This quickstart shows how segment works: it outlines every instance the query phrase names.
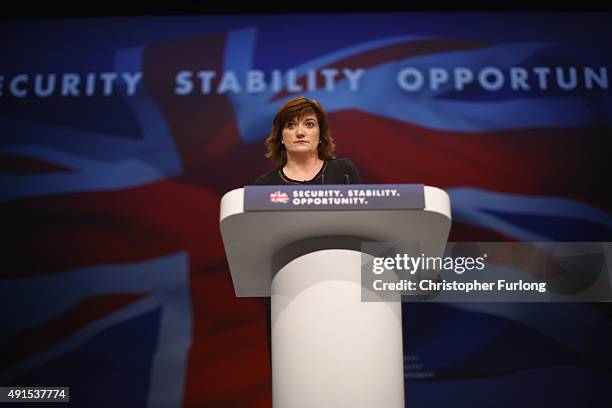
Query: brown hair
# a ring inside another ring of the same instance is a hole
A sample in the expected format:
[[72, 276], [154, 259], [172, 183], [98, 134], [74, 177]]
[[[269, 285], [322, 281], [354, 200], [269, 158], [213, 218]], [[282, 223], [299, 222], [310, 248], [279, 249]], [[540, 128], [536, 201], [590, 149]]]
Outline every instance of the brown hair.
[[304, 97], [297, 97], [286, 102], [279, 110], [274, 117], [272, 130], [265, 142], [267, 151], [265, 157], [270, 158], [279, 168], [284, 166], [287, 161], [287, 155], [285, 147], [282, 143], [282, 132], [287, 122], [300, 117], [305, 114], [313, 113], [316, 117], [319, 125], [321, 142], [318, 146], [318, 154], [320, 159], [327, 160], [334, 158], [335, 149], [335, 145], [329, 129], [327, 115], [321, 104], [315, 99], [310, 100]]

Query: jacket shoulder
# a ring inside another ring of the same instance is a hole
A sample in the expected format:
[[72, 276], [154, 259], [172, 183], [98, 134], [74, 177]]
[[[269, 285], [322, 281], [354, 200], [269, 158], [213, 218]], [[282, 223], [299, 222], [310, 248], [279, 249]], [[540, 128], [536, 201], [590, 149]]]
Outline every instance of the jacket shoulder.
[[336, 158], [330, 160], [330, 163], [340, 168], [354, 168], [354, 166], [351, 160], [347, 158]]
[[255, 180], [252, 184], [253, 185], [263, 185], [278, 184], [278, 174], [277, 170], [273, 170], [269, 172], [259, 176]]

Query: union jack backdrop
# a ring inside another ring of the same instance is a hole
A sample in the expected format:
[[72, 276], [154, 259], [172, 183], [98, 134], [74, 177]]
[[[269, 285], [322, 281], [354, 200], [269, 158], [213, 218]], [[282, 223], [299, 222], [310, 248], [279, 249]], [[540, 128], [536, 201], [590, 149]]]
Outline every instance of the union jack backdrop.
[[[611, 14], [428, 14], [387, 14], [164, 17], [2, 21], [0, 51], [0, 211], [3, 221], [4, 247], [0, 281], [0, 386], [69, 386], [73, 406], [179, 407], [271, 407], [271, 374], [267, 350], [264, 299], [235, 297], [219, 231], [219, 198], [227, 191], [248, 184], [273, 167], [264, 156], [264, 143], [275, 111], [289, 98], [300, 95], [318, 99], [327, 110], [338, 156], [351, 158], [365, 183], [422, 183], [443, 188], [451, 195], [453, 224], [449, 241], [612, 241], [611, 163], [612, 65]], [[502, 303], [420, 304], [403, 304], [406, 406], [535, 406], [610, 406], [612, 374], [612, 313], [607, 303]], [[270, 200], [286, 199], [279, 193]]]

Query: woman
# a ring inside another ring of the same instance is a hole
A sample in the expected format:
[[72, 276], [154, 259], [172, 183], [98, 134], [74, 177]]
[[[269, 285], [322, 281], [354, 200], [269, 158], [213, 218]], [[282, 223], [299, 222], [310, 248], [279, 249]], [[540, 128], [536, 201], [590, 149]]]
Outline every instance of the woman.
[[349, 159], [334, 159], [335, 146], [328, 125], [327, 115], [320, 103], [314, 99], [310, 100], [304, 97], [297, 97], [284, 104], [275, 115], [271, 133], [265, 142], [267, 150], [266, 156], [274, 161], [277, 169], [257, 178], [254, 185], [311, 184], [362, 184], [357, 170]]
[[[274, 161], [277, 169], [259, 177], [255, 180], [254, 185], [345, 184], [361, 184], [361, 180], [357, 170], [349, 159], [334, 159], [335, 146], [330, 132], [326, 113], [318, 101], [308, 99], [304, 97], [297, 97], [284, 104], [274, 116], [272, 132], [266, 140], [267, 151], [266, 156]], [[270, 298], [266, 298], [266, 324], [269, 355], [271, 360], [271, 317]]]

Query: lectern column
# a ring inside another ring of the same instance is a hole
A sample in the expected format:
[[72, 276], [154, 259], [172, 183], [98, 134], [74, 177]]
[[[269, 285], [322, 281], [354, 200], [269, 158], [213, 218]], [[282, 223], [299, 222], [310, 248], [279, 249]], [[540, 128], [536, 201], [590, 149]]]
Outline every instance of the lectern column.
[[360, 274], [362, 254], [356, 250], [338, 249], [326, 249], [309, 253], [292, 260], [279, 270], [273, 278], [271, 290], [273, 403], [275, 408], [361, 408], [381, 407], [404, 408], [404, 396], [402, 334], [401, 304], [397, 302], [361, 302]]

